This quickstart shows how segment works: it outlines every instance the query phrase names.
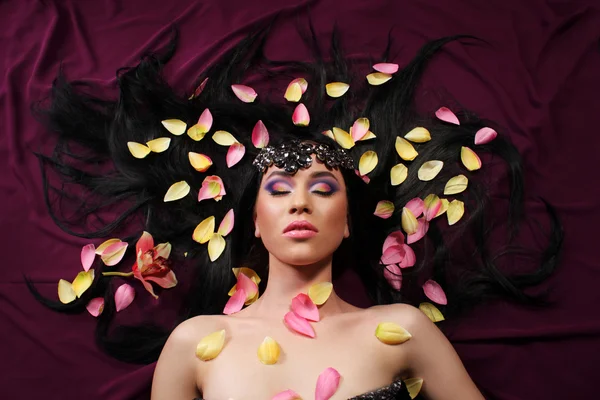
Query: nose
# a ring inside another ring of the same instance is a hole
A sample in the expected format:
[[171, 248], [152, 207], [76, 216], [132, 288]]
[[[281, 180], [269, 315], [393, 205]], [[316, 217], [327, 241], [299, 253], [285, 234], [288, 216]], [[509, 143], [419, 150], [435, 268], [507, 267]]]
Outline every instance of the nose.
[[310, 203], [309, 197], [307, 192], [302, 190], [297, 190], [291, 198], [291, 202], [289, 212], [291, 214], [300, 214], [304, 213], [311, 214], [312, 212], [312, 207]]

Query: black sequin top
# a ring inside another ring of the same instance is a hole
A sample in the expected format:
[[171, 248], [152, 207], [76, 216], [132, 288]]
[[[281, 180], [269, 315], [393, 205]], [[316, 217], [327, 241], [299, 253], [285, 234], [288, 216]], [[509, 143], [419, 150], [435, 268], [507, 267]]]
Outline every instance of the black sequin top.
[[[399, 380], [387, 386], [353, 397], [348, 400], [411, 400], [410, 396], [405, 386], [402, 381]], [[193, 400], [204, 400], [201, 398], [197, 398]]]

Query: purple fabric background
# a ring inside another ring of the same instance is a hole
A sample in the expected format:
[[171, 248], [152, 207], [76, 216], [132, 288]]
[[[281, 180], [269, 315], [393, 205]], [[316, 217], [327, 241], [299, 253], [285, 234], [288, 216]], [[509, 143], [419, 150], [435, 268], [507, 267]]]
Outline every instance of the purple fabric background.
[[[317, 33], [325, 41], [337, 20], [350, 55], [381, 54], [389, 27], [395, 24], [394, 37], [403, 50], [394, 61], [405, 64], [426, 40], [457, 33], [474, 34], [492, 43], [493, 47], [452, 45], [432, 63], [424, 80], [429, 87], [444, 88], [466, 107], [505, 126], [524, 157], [528, 190], [543, 196], [557, 208], [567, 233], [560, 270], [548, 281], [557, 305], [539, 312], [501, 303], [481, 307], [469, 316], [449, 323], [446, 331], [476, 383], [489, 399], [590, 399], [598, 377], [597, 365], [600, 357], [599, 268], [596, 229], [600, 224], [600, 207], [597, 171], [599, 147], [598, 124], [600, 81], [600, 10], [597, 1], [481, 0], [440, 1], [326, 0], [310, 3]], [[181, 48], [167, 70], [168, 79], [178, 88], [189, 91], [199, 70], [246, 33], [252, 25], [284, 10], [276, 39], [268, 47], [270, 57], [295, 57], [300, 40], [295, 32], [295, 17], [307, 2], [264, 0], [249, 3], [239, 0], [195, 1], [101, 0], [91, 1], [0, 1], [0, 96], [1, 230], [0, 249], [4, 259], [0, 279], [0, 397], [4, 399], [148, 399], [154, 365], [143, 367], [119, 363], [100, 353], [93, 343], [94, 318], [89, 315], [68, 316], [50, 312], [34, 301], [23, 283], [22, 274], [31, 276], [45, 295], [55, 296], [59, 278], [71, 279], [80, 270], [79, 251], [87, 241], [68, 236], [53, 224], [44, 206], [38, 164], [32, 152], [49, 146], [51, 140], [31, 117], [28, 104], [45, 96], [61, 61], [69, 78], [91, 80], [113, 90], [116, 67], [134, 64], [145, 48], [163, 43], [170, 23], [177, 22], [181, 30]], [[542, 218], [539, 203], [528, 203], [528, 219]]]

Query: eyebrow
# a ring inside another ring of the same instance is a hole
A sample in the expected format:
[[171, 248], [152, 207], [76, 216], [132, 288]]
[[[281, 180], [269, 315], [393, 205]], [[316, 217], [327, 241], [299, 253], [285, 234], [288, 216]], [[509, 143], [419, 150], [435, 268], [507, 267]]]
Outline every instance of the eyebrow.
[[[335, 176], [335, 175], [328, 171], [317, 171], [310, 174], [310, 178], [312, 179], [322, 177], [331, 177], [339, 183], [338, 179]], [[266, 179], [268, 179], [273, 176], [281, 176], [286, 177], [288, 178], [292, 176], [292, 175], [283, 171], [273, 171], [268, 175]]]

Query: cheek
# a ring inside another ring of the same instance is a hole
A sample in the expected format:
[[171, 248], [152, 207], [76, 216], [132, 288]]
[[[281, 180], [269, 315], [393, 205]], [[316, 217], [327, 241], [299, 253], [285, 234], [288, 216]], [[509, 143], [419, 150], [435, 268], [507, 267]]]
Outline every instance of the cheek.
[[255, 223], [259, 228], [262, 236], [271, 232], [277, 229], [277, 225], [281, 220], [281, 206], [267, 197], [260, 195], [257, 199], [256, 208], [255, 206], [256, 218]]
[[328, 204], [328, 206], [324, 213], [326, 217], [328, 226], [337, 231], [344, 228], [347, 220], [347, 204], [346, 199], [340, 196], [340, 198]]

